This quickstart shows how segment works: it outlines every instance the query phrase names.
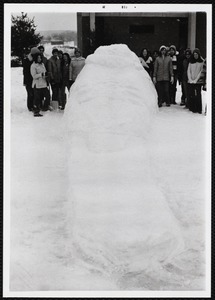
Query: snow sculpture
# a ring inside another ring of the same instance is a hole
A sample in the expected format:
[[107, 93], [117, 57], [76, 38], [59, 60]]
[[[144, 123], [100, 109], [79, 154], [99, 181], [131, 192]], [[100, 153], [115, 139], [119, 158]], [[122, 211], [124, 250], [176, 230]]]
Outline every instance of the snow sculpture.
[[157, 109], [157, 94], [149, 76], [142, 67], [137, 56], [124, 45], [100, 46], [95, 52], [86, 59], [86, 64], [72, 88], [64, 116], [67, 125], [68, 155], [68, 175], [69, 181], [68, 204], [68, 227], [71, 232], [71, 243], [76, 254], [89, 268], [94, 268], [108, 274], [119, 274], [131, 272], [147, 272], [171, 261], [183, 248], [183, 242], [178, 224], [166, 202], [164, 197], [157, 187], [151, 174], [150, 157], [147, 147], [147, 141], [150, 124]]
[[68, 129], [72, 132], [81, 132], [87, 134], [88, 142], [88, 146], [96, 151], [112, 151], [124, 148], [129, 138], [136, 136], [145, 136], [149, 128], [149, 123], [151, 119], [151, 114], [157, 111], [157, 94], [153, 84], [148, 74], [141, 65], [137, 56], [125, 45], [122, 44], [118, 45], [105, 46], [99, 47], [94, 54], [87, 57], [85, 67], [79, 75], [78, 79], [72, 87], [71, 94], [66, 112], [71, 117], [68, 117]]

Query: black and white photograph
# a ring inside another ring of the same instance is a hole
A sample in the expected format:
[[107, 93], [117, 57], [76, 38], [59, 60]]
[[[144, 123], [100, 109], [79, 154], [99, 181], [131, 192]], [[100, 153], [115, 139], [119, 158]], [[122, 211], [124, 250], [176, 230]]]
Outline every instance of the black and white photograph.
[[4, 236], [3, 297], [191, 297], [196, 298], [211, 296], [211, 136], [212, 4], [124, 4], [8, 3], [4, 7]]

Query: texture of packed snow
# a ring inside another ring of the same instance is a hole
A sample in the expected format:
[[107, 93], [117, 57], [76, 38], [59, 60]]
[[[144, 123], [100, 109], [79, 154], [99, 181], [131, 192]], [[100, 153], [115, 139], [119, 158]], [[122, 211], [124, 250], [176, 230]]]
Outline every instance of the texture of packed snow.
[[[205, 142], [207, 116], [192, 113], [178, 105], [156, 109], [156, 94], [146, 72], [136, 65], [136, 57], [130, 52], [131, 57], [117, 57], [115, 61], [106, 56], [117, 56], [116, 52], [111, 54], [107, 50], [102, 60], [102, 49], [98, 49], [94, 56], [87, 57], [86, 64], [77, 81], [73, 86], [65, 111], [44, 112], [44, 118], [35, 118], [27, 110], [25, 89], [22, 85], [22, 68], [11, 68], [11, 224], [10, 287], [11, 291], [82, 291], [154, 290], [191, 291], [205, 289], [205, 248], [206, 158]], [[180, 87], [178, 87], [176, 102], [180, 103]], [[122, 46], [121, 51], [128, 52]]]

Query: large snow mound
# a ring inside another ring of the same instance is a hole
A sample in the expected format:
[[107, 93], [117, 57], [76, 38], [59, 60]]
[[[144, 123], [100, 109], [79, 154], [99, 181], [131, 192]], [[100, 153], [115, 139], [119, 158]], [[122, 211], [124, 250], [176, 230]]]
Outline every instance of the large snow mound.
[[150, 154], [147, 145], [147, 140], [150, 124], [157, 109], [157, 95], [154, 87], [148, 75], [141, 66], [137, 57], [124, 45], [112, 45], [101, 47], [92, 55], [87, 58], [86, 64], [72, 90], [65, 115], [65, 119], [67, 123], [68, 157], [68, 176], [70, 184], [68, 195], [68, 230], [71, 235], [71, 246], [78, 257], [95, 269], [110, 274], [118, 274], [154, 270], [159, 270], [162, 263], [168, 263], [183, 250], [184, 245], [179, 226], [167, 204], [164, 196], [157, 187], [151, 173]]
[[83, 133], [87, 134], [88, 142], [89, 146], [96, 151], [105, 150], [109, 151], [112, 150], [122, 149], [131, 137], [138, 136], [144, 137], [148, 131], [152, 115], [157, 111], [157, 94], [153, 84], [148, 74], [141, 65], [138, 58], [126, 45], [119, 44], [108, 46], [102, 46], [97, 49], [94, 54], [88, 56], [86, 60], [86, 64], [79, 75], [76, 82], [72, 87], [65, 115], [69, 132]]

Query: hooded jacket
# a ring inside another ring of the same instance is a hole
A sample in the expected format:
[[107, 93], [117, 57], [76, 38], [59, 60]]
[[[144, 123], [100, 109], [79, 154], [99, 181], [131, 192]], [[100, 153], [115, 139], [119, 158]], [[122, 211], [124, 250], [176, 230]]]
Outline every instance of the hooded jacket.
[[[204, 61], [199, 50], [200, 49], [195, 49], [192, 54], [190, 59], [187, 71], [188, 81], [188, 83], [193, 84], [203, 84], [204, 82], [202, 75], [203, 65]], [[199, 56], [197, 60], [195, 59], [193, 54], [196, 52]]]

